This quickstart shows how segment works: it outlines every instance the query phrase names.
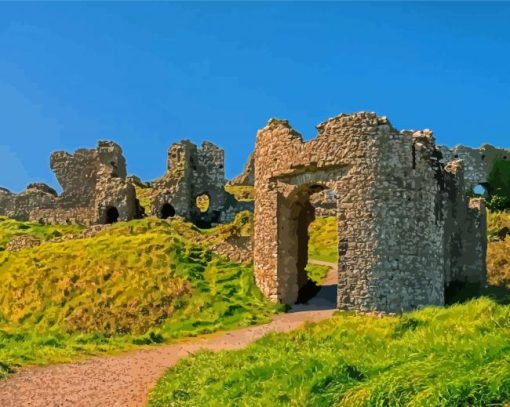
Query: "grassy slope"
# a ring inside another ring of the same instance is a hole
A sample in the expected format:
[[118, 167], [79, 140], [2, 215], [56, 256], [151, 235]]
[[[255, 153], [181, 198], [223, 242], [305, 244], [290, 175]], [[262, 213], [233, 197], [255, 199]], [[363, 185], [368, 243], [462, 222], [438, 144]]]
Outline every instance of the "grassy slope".
[[141, 206], [145, 209], [145, 213], [148, 215], [150, 213], [151, 205], [150, 206], [153, 189], [149, 187], [145, 187], [135, 186], [136, 194], [137, 198], [139, 201], [140, 206]]
[[[203, 353], [183, 361], [169, 371], [152, 394], [150, 406], [179, 405], [245, 405], [270, 406], [274, 405], [317, 406], [342, 405], [351, 406], [374, 405], [416, 406], [443, 405], [488, 405], [492, 403], [510, 402], [510, 306], [497, 304], [488, 298], [483, 298], [447, 308], [430, 308], [400, 317], [376, 317], [339, 313], [331, 320], [288, 334], [270, 335], [244, 350], [217, 354]], [[498, 233], [502, 228], [510, 226], [510, 214], [490, 213], [489, 220], [488, 271], [490, 284], [510, 287], [510, 235], [504, 240], [497, 239]], [[334, 218], [316, 219], [311, 226], [310, 257], [330, 261], [335, 261], [336, 243], [336, 222]], [[487, 294], [500, 294], [491, 286]]]
[[501, 236], [501, 231], [505, 228], [510, 232], [510, 213], [498, 212], [500, 213], [489, 213], [488, 220], [488, 228], [489, 242], [487, 252], [487, 263], [488, 281], [491, 285], [504, 286], [510, 289], [510, 234], [502, 239], [497, 235]]
[[313, 264], [308, 264], [306, 267], [307, 274], [310, 279], [318, 285], [322, 285], [322, 280], [326, 277], [328, 270], [329, 272], [329, 267], [321, 265]]
[[309, 234], [310, 238], [309, 243], [309, 258], [332, 262], [336, 262], [338, 257], [337, 240], [338, 231], [337, 228], [337, 222], [335, 217], [328, 217], [324, 218], [318, 218], [309, 225]]
[[[0, 252], [0, 344], [0, 377], [10, 366], [68, 360], [81, 354], [129, 348], [135, 345], [166, 341], [175, 338], [252, 324], [267, 320], [270, 314], [276, 312], [276, 307], [264, 300], [254, 284], [251, 268], [226, 261], [195, 242], [203, 238], [203, 232], [178, 219], [169, 222], [150, 218], [115, 225], [92, 238], [76, 240], [60, 243], [45, 243], [38, 247], [14, 253]], [[225, 233], [228, 227], [218, 227], [218, 233]], [[208, 231], [209, 236], [214, 235], [214, 231]]]
[[237, 200], [242, 201], [253, 201], [254, 199], [254, 187], [252, 186], [238, 186], [226, 185], [225, 190], [235, 196]]
[[27, 222], [20, 222], [4, 217], [0, 217], [0, 251], [4, 250], [7, 243], [18, 236], [29, 234], [38, 238], [42, 241], [44, 241], [67, 234], [73, 234], [78, 233], [84, 229], [83, 226], [75, 225], [41, 225], [37, 223]]
[[200, 406], [254, 405], [259, 406], [288, 405], [299, 406], [330, 406], [334, 405], [357, 406], [433, 406], [486, 405], [510, 400], [510, 307], [497, 305], [488, 299], [480, 299], [468, 303], [447, 308], [431, 308], [397, 317], [362, 316], [349, 313], [338, 313], [331, 319], [288, 334], [271, 334], [243, 350], [216, 354], [205, 352], [183, 360], [163, 378], [153, 392], [149, 406], [187, 405]]

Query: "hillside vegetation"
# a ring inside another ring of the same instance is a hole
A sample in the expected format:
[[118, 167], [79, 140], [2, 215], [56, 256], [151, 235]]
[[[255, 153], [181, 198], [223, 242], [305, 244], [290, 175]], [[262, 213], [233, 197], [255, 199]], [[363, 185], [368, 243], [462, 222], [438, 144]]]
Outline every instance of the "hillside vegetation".
[[[189, 405], [231, 406], [244, 405], [269, 406], [468, 406], [509, 405], [510, 401], [510, 305], [497, 304], [496, 300], [508, 303], [510, 282], [510, 213], [494, 212], [488, 216], [488, 278], [490, 286], [481, 293], [488, 296], [444, 308], [431, 307], [398, 317], [390, 316], [381, 317], [339, 312], [331, 319], [288, 334], [272, 334], [243, 350], [217, 353], [204, 352], [184, 360], [168, 371], [153, 391], [149, 405], [153, 407]], [[316, 220], [310, 226], [309, 258], [336, 261], [336, 219], [331, 217]], [[310, 272], [316, 266], [308, 265]]]
[[255, 197], [254, 187], [250, 186], [226, 185], [225, 188], [226, 191], [235, 196], [235, 198], [239, 201], [245, 201], [247, 202], [254, 201]]
[[246, 215], [240, 214], [233, 225], [224, 225], [205, 233], [180, 219], [167, 221], [150, 218], [116, 224], [91, 238], [72, 240], [60, 243], [44, 243], [40, 246], [11, 253], [6, 251], [0, 253], [0, 354], [0, 375], [16, 365], [62, 361], [84, 353], [128, 348], [135, 345], [157, 343], [177, 338], [263, 322], [278, 308], [266, 301], [254, 285], [252, 268], [231, 262], [207, 249], [206, 243], [233, 234], [243, 234], [246, 227]]
[[488, 280], [489, 284], [496, 286], [503, 286], [510, 289], [510, 212], [495, 212], [488, 215], [488, 235], [489, 241], [487, 251], [487, 266]]
[[237, 406], [241, 405], [268, 406], [475, 406], [502, 405], [510, 400], [510, 307], [498, 305], [485, 297], [465, 304], [442, 308], [432, 307], [400, 317], [381, 317], [340, 312], [329, 320], [286, 334], [271, 334], [243, 350], [217, 353], [204, 352], [181, 361], [167, 373], [154, 390], [149, 405], [153, 407], [172, 406]]
[[45, 241], [65, 235], [78, 233], [84, 229], [84, 227], [79, 225], [42, 225], [38, 223], [28, 222], [20, 222], [6, 217], [0, 216], [0, 251], [4, 251], [7, 244], [8, 243], [15, 238], [22, 235], [31, 235], [43, 241]]
[[317, 217], [310, 225], [308, 229], [309, 233], [309, 258], [331, 262], [336, 262], [338, 259], [338, 227], [336, 217], [327, 217], [323, 218]]

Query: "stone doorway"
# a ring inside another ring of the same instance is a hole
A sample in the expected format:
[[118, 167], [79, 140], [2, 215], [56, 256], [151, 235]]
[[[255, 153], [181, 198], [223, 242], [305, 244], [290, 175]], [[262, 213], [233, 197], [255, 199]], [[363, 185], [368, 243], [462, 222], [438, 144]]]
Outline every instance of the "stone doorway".
[[[293, 191], [280, 206], [278, 218], [280, 219], [279, 226], [279, 236], [278, 243], [283, 255], [282, 258], [284, 262], [278, 277], [279, 295], [282, 302], [290, 305], [295, 304], [306, 303], [318, 294], [322, 287], [322, 283], [316, 283], [310, 278], [307, 267], [311, 265], [309, 257], [309, 242], [310, 238], [309, 229], [310, 225], [315, 219], [315, 209], [310, 200], [313, 195], [327, 189], [324, 185], [319, 184], [301, 185]], [[322, 294], [327, 294], [331, 303], [336, 304], [336, 282], [326, 291], [322, 290]]]
[[176, 213], [175, 209], [170, 203], [167, 203], [163, 204], [160, 210], [160, 218], [162, 219], [166, 219], [174, 217]]
[[108, 224], [112, 224], [117, 222], [119, 217], [119, 213], [117, 208], [112, 206], [110, 207], [108, 207], [105, 212], [105, 223]]

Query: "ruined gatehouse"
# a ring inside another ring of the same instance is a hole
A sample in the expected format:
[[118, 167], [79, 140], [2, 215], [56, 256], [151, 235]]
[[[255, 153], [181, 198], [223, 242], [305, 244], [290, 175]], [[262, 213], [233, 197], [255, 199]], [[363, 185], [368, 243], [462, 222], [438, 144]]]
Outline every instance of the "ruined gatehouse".
[[[371, 113], [362, 112], [350, 115], [342, 114], [318, 125], [318, 137], [306, 143], [286, 120], [272, 119], [257, 135], [254, 163], [255, 197], [254, 258], [256, 282], [266, 296], [278, 302], [294, 304], [307, 280], [305, 268], [308, 261], [308, 225], [314, 218], [313, 196], [328, 190], [335, 200], [335, 210], [338, 223], [338, 271], [337, 308], [349, 310], [399, 312], [429, 305], [443, 305], [445, 301], [445, 288], [455, 282], [484, 284], [486, 276], [485, 262], [486, 244], [486, 214], [483, 200], [468, 198], [467, 190], [486, 179], [488, 166], [484, 164], [477, 165], [460, 159], [460, 153], [437, 147], [431, 131], [396, 131], [387, 119]], [[475, 162], [484, 161], [483, 152], [479, 152]]]

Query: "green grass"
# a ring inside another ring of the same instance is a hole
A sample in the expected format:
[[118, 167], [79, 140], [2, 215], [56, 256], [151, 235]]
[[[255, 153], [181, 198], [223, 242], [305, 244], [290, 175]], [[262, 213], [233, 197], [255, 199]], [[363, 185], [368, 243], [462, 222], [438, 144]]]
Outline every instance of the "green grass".
[[487, 211], [487, 231], [489, 243], [490, 242], [501, 240], [505, 232], [510, 235], [510, 212], [496, 211]]
[[[232, 263], [208, 250], [205, 246], [197, 242], [215, 237], [215, 230], [209, 231], [207, 236], [190, 224], [178, 219], [170, 221], [149, 218], [115, 224], [92, 238], [80, 239], [59, 243], [44, 243], [40, 246], [11, 253], [2, 251], [0, 258], [0, 376], [15, 366], [65, 361], [89, 354], [127, 349], [134, 346], [164, 342], [174, 339], [259, 323], [267, 320], [280, 309], [264, 299], [254, 284], [252, 268]], [[238, 233], [237, 226], [233, 224], [217, 228], [217, 234]]]
[[321, 265], [313, 264], [308, 264], [306, 267], [307, 274], [310, 279], [318, 285], [322, 285], [322, 280], [326, 277], [328, 270], [329, 272], [329, 267]]
[[491, 285], [510, 288], [510, 212], [488, 212], [488, 239], [489, 241], [487, 249], [487, 273], [488, 281]]
[[336, 217], [327, 217], [325, 218], [317, 218], [309, 225], [309, 258], [319, 260], [333, 262], [337, 262], [338, 256], [338, 229]]
[[510, 307], [498, 305], [485, 297], [468, 303], [447, 308], [429, 308], [399, 317], [382, 317], [340, 312], [330, 319], [287, 334], [271, 334], [242, 350], [217, 353], [203, 352], [183, 360], [169, 370], [152, 392], [149, 406], [345, 406], [487, 406], [510, 401]]
[[38, 223], [28, 222], [20, 222], [15, 220], [0, 216], [0, 251], [5, 250], [5, 246], [12, 240], [17, 237], [23, 235], [31, 235], [38, 238], [43, 241], [69, 234], [73, 234], [78, 233], [84, 229], [84, 227], [79, 225], [42, 225]]

